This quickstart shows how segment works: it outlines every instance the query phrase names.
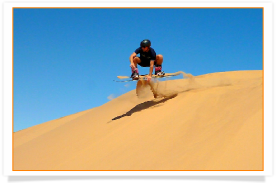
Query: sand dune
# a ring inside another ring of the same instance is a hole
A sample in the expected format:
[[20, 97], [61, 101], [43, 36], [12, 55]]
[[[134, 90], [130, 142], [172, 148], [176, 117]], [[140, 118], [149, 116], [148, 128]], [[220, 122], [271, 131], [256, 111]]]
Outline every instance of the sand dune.
[[262, 101], [263, 97], [262, 86], [263, 82], [262, 71], [233, 71], [202, 75], [185, 79], [171, 80], [155, 83], [155, 88], [160, 97], [154, 99], [150, 89], [146, 89], [143, 96], [137, 97], [134, 90], [122, 95], [99, 107], [51, 121], [14, 133], [14, 170], [262, 170], [263, 166], [263, 112]]

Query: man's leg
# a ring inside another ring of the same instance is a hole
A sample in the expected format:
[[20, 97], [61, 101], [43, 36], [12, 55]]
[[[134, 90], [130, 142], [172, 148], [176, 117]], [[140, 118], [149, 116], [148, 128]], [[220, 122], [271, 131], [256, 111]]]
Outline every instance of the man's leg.
[[165, 74], [162, 70], [163, 56], [160, 54], [156, 56], [155, 71], [155, 75], [164, 75]]
[[134, 57], [133, 62], [136, 68], [137, 68], [137, 64], [140, 63], [141, 63], [141, 61], [139, 57]]
[[139, 79], [139, 72], [137, 66], [138, 63], [141, 63], [141, 61], [139, 57], [134, 57], [133, 62], [135, 66], [135, 68], [131, 68], [132, 72], [131, 78], [135, 80]]
[[163, 56], [160, 54], [156, 56], [156, 65], [162, 65], [163, 61]]

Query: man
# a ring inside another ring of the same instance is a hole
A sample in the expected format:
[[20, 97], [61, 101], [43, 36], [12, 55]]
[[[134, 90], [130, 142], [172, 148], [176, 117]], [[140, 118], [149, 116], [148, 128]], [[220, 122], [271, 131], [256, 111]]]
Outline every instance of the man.
[[[155, 75], [163, 75], [165, 74], [162, 70], [163, 56], [159, 54], [160, 55], [156, 55], [156, 53], [152, 47], [151, 49], [151, 44], [150, 40], [146, 39], [140, 43], [140, 47], [135, 50], [136, 51], [132, 53], [129, 59], [131, 64], [130, 65], [132, 72], [131, 78], [134, 80], [138, 80], [139, 78], [139, 74], [137, 66], [137, 64], [143, 67], [150, 67], [149, 73], [147, 77], [148, 81], [150, 81], [152, 76], [153, 68], [155, 65]], [[137, 54], [140, 54], [140, 57], [137, 57]]]

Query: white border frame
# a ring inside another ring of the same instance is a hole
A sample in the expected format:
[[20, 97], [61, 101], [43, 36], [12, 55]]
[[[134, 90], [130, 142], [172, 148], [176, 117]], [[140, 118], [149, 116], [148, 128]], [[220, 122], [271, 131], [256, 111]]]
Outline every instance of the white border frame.
[[[205, 3], [193, 3], [177, 2], [173, 3], [161, 2], [119, 2], [106, 4], [106, 2], [94, 2], [92, 3], [4, 3], [4, 35], [3, 39], [4, 43], [3, 48], [4, 53], [3, 74], [3, 100], [4, 104], [3, 113], [4, 124], [3, 128], [4, 150], [4, 157], [3, 161], [4, 167], [4, 175], [15, 176], [46, 175], [50, 175], [54, 176], [58, 175], [75, 176], [126, 176], [181, 176], [185, 175], [192, 176], [220, 176], [224, 175], [247, 176], [257, 176], [272, 175], [272, 137], [272, 117], [273, 113], [272, 100], [272, 69], [273, 71], [272, 58], [273, 54], [272, 50], [273, 46], [272, 33], [273, 28], [272, 23], [272, 3]], [[206, 8], [211, 7], [264, 7], [264, 78], [265, 82], [264, 89], [264, 148], [264, 171], [12, 171], [12, 126], [13, 112], [12, 79], [13, 75], [12, 54], [13, 54], [12, 45], [13, 34], [12, 29], [12, 13], [13, 7], [62, 7], [60, 8], [69, 7], [133, 7], [198, 7], [198, 8], [202, 7]]]

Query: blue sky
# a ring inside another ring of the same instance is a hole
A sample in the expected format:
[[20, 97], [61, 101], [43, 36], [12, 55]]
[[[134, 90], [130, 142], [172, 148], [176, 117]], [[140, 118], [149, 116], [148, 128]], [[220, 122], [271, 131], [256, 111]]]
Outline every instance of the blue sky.
[[[23, 129], [55, 119], [99, 106], [109, 101], [107, 97], [112, 94], [116, 97], [135, 88], [135, 82], [131, 82], [129, 87], [124, 87], [125, 83], [117, 83], [113, 81], [117, 75], [130, 75], [129, 57], [139, 45], [143, 39], [150, 39], [156, 52], [164, 56], [163, 70], [169, 73], [181, 70], [196, 76], [209, 73], [242, 70], [263, 70], [263, 42], [263, 9], [127, 9], [90, 9], [14, 9], [14, 69], [13, 73], [14, 85], [14, 132]], [[147, 74], [150, 68], [139, 68], [140, 74]]]

